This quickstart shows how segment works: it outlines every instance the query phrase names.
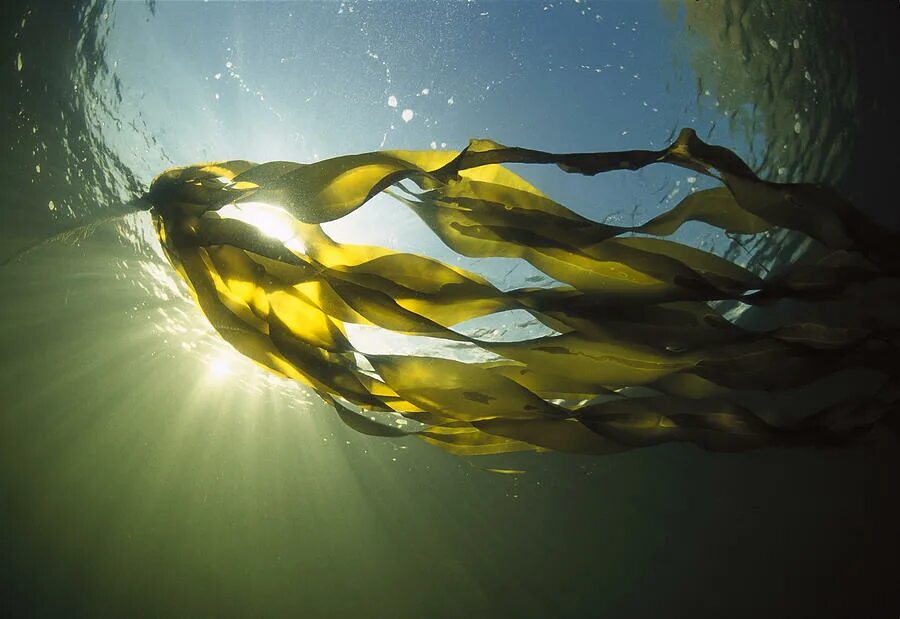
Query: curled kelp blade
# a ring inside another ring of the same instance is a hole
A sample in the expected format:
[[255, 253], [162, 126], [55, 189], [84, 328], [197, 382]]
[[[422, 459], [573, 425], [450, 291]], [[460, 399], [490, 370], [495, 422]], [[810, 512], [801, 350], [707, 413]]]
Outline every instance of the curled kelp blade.
[[[335, 406], [340, 418], [356, 431], [377, 436], [416, 435], [451, 452], [467, 456], [543, 449], [602, 454], [673, 441], [688, 442], [710, 450], [839, 443], [887, 416], [897, 415], [898, 312], [879, 312], [865, 300], [873, 294], [899, 306], [897, 235], [879, 228], [829, 189], [812, 185], [784, 185], [761, 180], [731, 151], [704, 143], [687, 128], [663, 150], [557, 154], [474, 140], [462, 151], [388, 151], [350, 155], [314, 163], [226, 161], [169, 170], [156, 178], [149, 192], [161, 245], [212, 324], [236, 349], [268, 369], [306, 384]], [[692, 193], [669, 211], [633, 228], [604, 225], [576, 214], [504, 167], [504, 163], [555, 164], [566, 172], [591, 175], [613, 170], [636, 170], [655, 163], [677, 165], [722, 180], [723, 186]], [[464, 256], [521, 258], [562, 285], [501, 291], [481, 275], [430, 258], [377, 247], [336, 243], [319, 226], [352, 212], [383, 191], [407, 206], [449, 247]], [[695, 220], [731, 233], [756, 234], [783, 227], [809, 237], [821, 251], [764, 279], [725, 258], [663, 238]], [[873, 372], [881, 386], [873, 398], [854, 396], [782, 425], [748, 404], [751, 393], [782, 394], [850, 368]], [[484, 361], [360, 352], [349, 341], [346, 324], [374, 326], [400, 334], [432, 337], [481, 351]], [[555, 334], [512, 342], [484, 341], [454, 329], [461, 323], [511, 310], [526, 311]], [[727, 320], [712, 303], [722, 300], [754, 305], [771, 315], [776, 326], [754, 331]], [[418, 422], [410, 432], [376, 421], [366, 411], [379, 411]], [[778, 321], [778, 302], [802, 303], [809, 314], [798, 320]], [[259, 217], [279, 206], [282, 229], [274, 237]]]

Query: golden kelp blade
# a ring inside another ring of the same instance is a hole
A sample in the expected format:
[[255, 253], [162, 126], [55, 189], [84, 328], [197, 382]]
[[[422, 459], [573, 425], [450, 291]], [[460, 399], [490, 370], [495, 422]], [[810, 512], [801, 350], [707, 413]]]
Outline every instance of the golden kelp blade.
[[[486, 140], [473, 140], [463, 152], [386, 151], [351, 155], [314, 163], [228, 161], [170, 170], [156, 178], [148, 194], [161, 244], [211, 323], [237, 350], [271, 370], [312, 387], [357, 431], [378, 436], [414, 435], [454, 453], [469, 455], [531, 450], [609, 453], [671, 441], [687, 441], [712, 450], [843, 442], [881, 420], [895, 423], [898, 397], [898, 320], [900, 237], [877, 226], [824, 186], [763, 182], [731, 151], [703, 143], [687, 128], [666, 150], [557, 154], [505, 146]], [[721, 180], [724, 186], [692, 193], [672, 210], [636, 227], [612, 227], [578, 216], [502, 166], [509, 163], [555, 164], [567, 172], [589, 175], [662, 163], [681, 166]], [[375, 247], [335, 243], [319, 225], [345, 216], [384, 190], [406, 205], [452, 249], [468, 257], [520, 257], [564, 286], [501, 291], [481, 276], [428, 258]], [[765, 280], [724, 258], [664, 239], [690, 221], [700, 221], [730, 233], [755, 234], [779, 227], [808, 236], [819, 249], [819, 260], [806, 259]], [[760, 393], [777, 396], [850, 368], [873, 373], [879, 388], [872, 393], [823, 404], [799, 419], [776, 423], [755, 405]], [[471, 362], [407, 355], [366, 354], [354, 349], [345, 332], [345, 323], [373, 325], [399, 333], [434, 337], [484, 349], [494, 360]], [[558, 334], [518, 342], [484, 342], [451, 329], [463, 321], [509, 310], [524, 310]], [[745, 329], [723, 318], [712, 301], [742, 301], [777, 319], [777, 301], [804, 303], [808, 316], [761, 331]], [[280, 207], [288, 228], [276, 238], [264, 233], [263, 220], [271, 207]], [[418, 422], [410, 431], [376, 421], [368, 411], [386, 412]]]

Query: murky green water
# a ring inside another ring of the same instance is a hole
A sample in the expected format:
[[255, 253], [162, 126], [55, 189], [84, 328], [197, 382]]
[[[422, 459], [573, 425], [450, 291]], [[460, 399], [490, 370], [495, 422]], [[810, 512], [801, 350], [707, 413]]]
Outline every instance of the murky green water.
[[[686, 445], [669, 445], [602, 458], [548, 454], [462, 459], [410, 439], [390, 441], [355, 434], [310, 392], [266, 374], [230, 350], [213, 332], [164, 261], [144, 213], [104, 227], [78, 245], [50, 244], [0, 271], [0, 586], [11, 616], [722, 617], [894, 617], [898, 616], [897, 439], [882, 429], [857, 448], [710, 454]], [[458, 148], [475, 135], [538, 148], [572, 151], [660, 146], [681, 126], [695, 126], [703, 139], [735, 149], [768, 178], [833, 182], [873, 217], [895, 227], [898, 220], [890, 201], [897, 127], [890, 104], [897, 6], [713, 1], [662, 6], [653, 2], [582, 2], [363, 3], [89, 3], [72, 6], [14, 2], [3, 6], [0, 104], [4, 114], [0, 258], [78, 222], [114, 213], [166, 166], [231, 157], [306, 161], [378, 148]], [[588, 216], [616, 223], [651, 217], [690, 192], [689, 174], [650, 170], [610, 179], [576, 179], [533, 173], [541, 188]], [[396, 212], [383, 209], [335, 229], [346, 237], [405, 249], [441, 251]], [[741, 248], [696, 228], [681, 239], [764, 269], [795, 251], [791, 238], [773, 237]], [[487, 467], [527, 469], [521, 477], [488, 473]]]

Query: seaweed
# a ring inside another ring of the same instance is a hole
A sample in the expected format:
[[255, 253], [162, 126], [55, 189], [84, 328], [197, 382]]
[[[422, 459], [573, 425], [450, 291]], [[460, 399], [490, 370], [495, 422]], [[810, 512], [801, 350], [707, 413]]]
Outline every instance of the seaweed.
[[[704, 142], [686, 128], [665, 150], [556, 154], [473, 139], [463, 151], [383, 151], [344, 156], [314, 163], [226, 161], [172, 169], [157, 176], [146, 195], [163, 249], [215, 329], [238, 351], [270, 370], [311, 387], [355, 430], [387, 438], [412, 434], [454, 453], [470, 455], [532, 450], [610, 453], [677, 440], [723, 452], [769, 446], [846, 444], [897, 411], [897, 312], [882, 310], [897, 301], [899, 235], [877, 225], [828, 187], [816, 184], [780, 184], [760, 179], [734, 152]], [[507, 163], [556, 165], [565, 172], [588, 175], [668, 163], [718, 179], [721, 186], [692, 193], [669, 211], [637, 226], [611, 226], [592, 221], [557, 203], [502, 165]], [[503, 257], [523, 259], [561, 285], [501, 291], [481, 275], [425, 257], [379, 247], [336, 243], [320, 226], [349, 214], [383, 191], [406, 205], [452, 250], [472, 258]], [[763, 278], [723, 257], [664, 238], [695, 220], [734, 235], [752, 235], [787, 229], [810, 238], [818, 252]], [[847, 370], [865, 370], [878, 376], [876, 391], [823, 404], [798, 418], [778, 421], [752, 405], [747, 394], [788, 392]], [[374, 325], [397, 333], [432, 337], [482, 349], [492, 358], [473, 362], [419, 355], [363, 353], [352, 346], [345, 324]], [[461, 322], [510, 310], [525, 310], [554, 334], [513, 342], [486, 341], [453, 329]], [[747, 306], [776, 324], [759, 330], [726, 318], [718, 302]], [[408, 430], [374, 421], [372, 411], [416, 421]], [[277, 208], [282, 233], [273, 236], [262, 222]], [[780, 310], [783, 301], [804, 308], [798, 318]]]

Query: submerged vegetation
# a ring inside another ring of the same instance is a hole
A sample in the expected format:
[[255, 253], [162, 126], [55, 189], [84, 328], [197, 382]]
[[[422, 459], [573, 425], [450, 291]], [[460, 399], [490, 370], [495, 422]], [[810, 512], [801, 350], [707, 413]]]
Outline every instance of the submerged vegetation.
[[[464, 151], [386, 151], [345, 156], [314, 163], [228, 161], [169, 170], [155, 179], [148, 194], [161, 244], [215, 329], [239, 352], [275, 372], [308, 385], [336, 408], [343, 421], [361, 432], [385, 436], [413, 434], [455, 453], [471, 455], [533, 450], [608, 453], [670, 441], [687, 441], [711, 450], [734, 450], [773, 445], [820, 445], [842, 443], [897, 413], [897, 304], [900, 251], [897, 235], [882, 229], [825, 186], [764, 182], [730, 150], [706, 144], [687, 128], [665, 150], [559, 154], [510, 147], [474, 139]], [[635, 228], [611, 226], [586, 219], [557, 203], [505, 167], [504, 163], [555, 164], [566, 172], [589, 175], [615, 170], [634, 170], [656, 163], [680, 166], [720, 180], [723, 186], [694, 192], [669, 211]], [[429, 258], [378, 247], [336, 243], [320, 226], [347, 215], [383, 191], [405, 204], [449, 247], [463, 256], [519, 258], [554, 279], [558, 285], [502, 291], [482, 276]], [[807, 236], [816, 251], [764, 278], [722, 257], [665, 238], [693, 220], [732, 234], [749, 235], [783, 228]], [[476, 361], [401, 354], [369, 354], [354, 348], [344, 324], [372, 325], [400, 334], [433, 337], [481, 350], [486, 358]], [[793, 419], [774, 419], [753, 395], [787, 393], [847, 370], [873, 375], [872, 390], [826, 402]], [[462, 322], [511, 310], [525, 310], [552, 333], [520, 341], [485, 341], [453, 329]], [[766, 326], [754, 329], [726, 317], [725, 305], [747, 307], [766, 318]], [[403, 427], [373, 419], [412, 419]], [[801, 309], [801, 314], [784, 311], [785, 301]]]

